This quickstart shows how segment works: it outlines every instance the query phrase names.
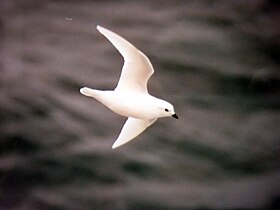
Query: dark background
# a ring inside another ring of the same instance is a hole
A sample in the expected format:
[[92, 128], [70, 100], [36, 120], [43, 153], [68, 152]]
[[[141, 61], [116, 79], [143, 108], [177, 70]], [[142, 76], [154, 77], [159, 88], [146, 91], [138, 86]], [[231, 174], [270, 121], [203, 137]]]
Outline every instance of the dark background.
[[[280, 96], [279, 51], [280, 17], [278, 1], [255, 0], [251, 1], [232, 0], [162, 1], [89, 1], [43, 0], [0, 0], [0, 203], [0, 210], [59, 209], [85, 210], [92, 209], [279, 209], [280, 164]], [[180, 120], [161, 119], [135, 140], [113, 151], [111, 147], [126, 119], [109, 111], [101, 104], [80, 94], [80, 87], [87, 86], [100, 89], [113, 89], [119, 77], [123, 60], [116, 50], [95, 28], [98, 23], [125, 37], [149, 57], [156, 71], [149, 83], [150, 93], [173, 103]]]

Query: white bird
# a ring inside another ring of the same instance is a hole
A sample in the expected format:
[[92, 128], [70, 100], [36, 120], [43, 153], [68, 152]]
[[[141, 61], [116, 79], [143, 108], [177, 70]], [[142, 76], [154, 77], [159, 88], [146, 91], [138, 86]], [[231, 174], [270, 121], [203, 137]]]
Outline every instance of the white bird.
[[115, 89], [113, 90], [98, 90], [85, 87], [81, 88], [80, 91], [83, 95], [95, 98], [97, 100], [116, 113], [123, 116], [128, 117], [128, 118], [122, 129], [122, 130], [117, 139], [112, 146], [113, 149], [122, 145], [130, 141], [136, 137], [157, 120], [157, 118], [168, 117], [173, 117], [177, 119], [179, 118], [175, 113], [173, 106], [168, 102], [150, 95], [147, 89], [147, 83], [154, 71], [152, 65], [147, 57], [140, 51], [130, 43], [120, 36], [113, 32], [100, 26], [97, 26], [97, 30], [107, 38], [116, 48], [124, 58], [124, 63], [119, 81]]

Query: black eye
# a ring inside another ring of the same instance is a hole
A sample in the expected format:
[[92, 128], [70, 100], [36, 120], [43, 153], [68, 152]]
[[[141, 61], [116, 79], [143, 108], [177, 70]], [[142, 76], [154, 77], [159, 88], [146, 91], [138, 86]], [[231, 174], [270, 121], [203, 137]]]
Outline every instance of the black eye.
[[167, 112], [170, 110], [166, 109], [164, 110]]

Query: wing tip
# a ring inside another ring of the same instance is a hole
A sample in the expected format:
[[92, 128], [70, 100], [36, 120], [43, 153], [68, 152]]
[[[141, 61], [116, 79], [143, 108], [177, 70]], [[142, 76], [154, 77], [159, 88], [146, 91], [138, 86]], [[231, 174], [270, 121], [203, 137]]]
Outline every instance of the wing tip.
[[117, 143], [117, 141], [112, 145], [112, 149], [116, 149], [116, 148], [121, 146], [122, 144]]
[[103, 34], [104, 30], [107, 30], [105, 28], [99, 25], [96, 26], [96, 27], [99, 32]]

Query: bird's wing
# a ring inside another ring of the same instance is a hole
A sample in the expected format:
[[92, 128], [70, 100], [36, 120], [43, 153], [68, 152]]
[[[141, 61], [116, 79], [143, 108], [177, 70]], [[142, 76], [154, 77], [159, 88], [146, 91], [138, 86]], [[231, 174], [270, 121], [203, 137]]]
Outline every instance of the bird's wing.
[[114, 149], [130, 141], [140, 134], [141, 133], [148, 127], [153, 124], [156, 120], [157, 119], [152, 119], [148, 120], [138, 119], [130, 117], [129, 117], [123, 127], [122, 130], [117, 139], [114, 143], [112, 147]]
[[148, 80], [151, 76], [153, 74], [154, 70], [151, 63], [147, 57], [140, 51], [130, 43], [120, 36], [113, 32], [98, 25], [97, 28], [101, 34], [103, 34], [117, 49], [124, 58], [124, 63], [119, 81], [115, 89], [117, 91], [134, 91], [143, 93], [147, 93], [147, 84]]

